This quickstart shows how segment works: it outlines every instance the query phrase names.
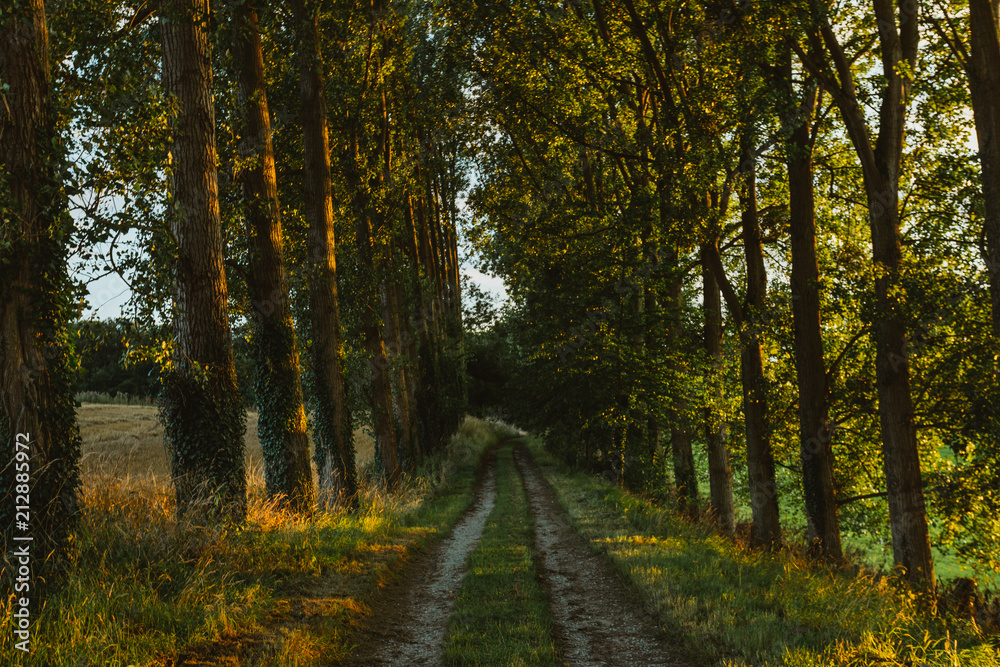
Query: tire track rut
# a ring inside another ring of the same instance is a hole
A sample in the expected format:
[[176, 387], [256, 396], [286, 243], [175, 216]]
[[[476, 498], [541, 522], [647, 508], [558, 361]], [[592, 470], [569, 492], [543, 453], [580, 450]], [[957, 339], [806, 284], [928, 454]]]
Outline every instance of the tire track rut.
[[495, 453], [490, 453], [483, 476], [472, 504], [447, 537], [429, 555], [425, 565], [408, 577], [412, 584], [402, 597], [395, 609], [383, 609], [387, 617], [379, 619], [380, 628], [367, 631], [371, 635], [365, 644], [370, 648], [352, 656], [349, 664], [403, 667], [439, 664], [450, 617], [455, 605], [455, 599], [466, 573], [469, 556], [480, 542], [485, 524], [496, 502]]
[[680, 667], [685, 664], [678, 656], [678, 651], [671, 647], [654, 617], [629, 595], [620, 577], [603, 558], [592, 551], [585, 539], [575, 532], [550, 487], [522, 444], [514, 449], [516, 466], [524, 482], [533, 523], [537, 563], [541, 571], [549, 597], [549, 607], [554, 623], [558, 648], [563, 661], [573, 666], [588, 667], [594, 665], [667, 665]]

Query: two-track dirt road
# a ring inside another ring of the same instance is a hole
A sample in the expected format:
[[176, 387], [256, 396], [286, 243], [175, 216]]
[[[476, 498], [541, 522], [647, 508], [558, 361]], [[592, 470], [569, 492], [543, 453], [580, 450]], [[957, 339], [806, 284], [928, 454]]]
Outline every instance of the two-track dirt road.
[[[544, 586], [553, 623], [556, 647], [561, 662], [572, 665], [684, 665], [678, 650], [671, 646], [652, 614], [632, 596], [618, 574], [574, 529], [524, 445], [514, 441], [503, 445], [514, 447], [516, 465], [528, 499], [534, 532], [534, 558]], [[438, 665], [447, 636], [448, 621], [467, 569], [467, 558], [476, 548], [495, 502], [495, 455], [489, 455], [472, 504], [449, 537], [412, 565], [398, 583], [387, 589], [376, 603], [366, 627], [357, 636], [358, 645], [349, 662], [354, 665]]]

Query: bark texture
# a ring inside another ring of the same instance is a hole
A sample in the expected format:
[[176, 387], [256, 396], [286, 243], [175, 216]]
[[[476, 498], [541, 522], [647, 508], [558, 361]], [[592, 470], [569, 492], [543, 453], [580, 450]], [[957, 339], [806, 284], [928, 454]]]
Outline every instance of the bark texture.
[[299, 44], [301, 115], [304, 157], [305, 214], [309, 227], [307, 244], [308, 260], [309, 313], [311, 329], [310, 370], [315, 451], [315, 459], [319, 473], [321, 503], [326, 506], [355, 501], [357, 486], [352, 421], [347, 405], [336, 267], [336, 244], [334, 231], [329, 136], [323, 67], [319, 46], [318, 25], [314, 8], [303, 0], [290, 0]]
[[751, 506], [753, 517], [753, 536], [756, 544], [770, 546], [780, 543], [781, 537], [774, 463], [771, 445], [771, 430], [767, 412], [767, 398], [761, 346], [761, 326], [767, 283], [757, 210], [756, 187], [756, 171], [753, 165], [753, 147], [748, 136], [742, 142], [744, 163], [752, 165], [748, 168], [745, 182], [740, 194], [742, 227], [747, 275], [747, 289], [741, 327], [741, 372], [747, 444], [747, 461]]
[[969, 80], [982, 170], [982, 181], [985, 210], [984, 226], [986, 245], [986, 262], [990, 283], [992, 306], [992, 319], [994, 336], [1000, 339], [1000, 2], [996, 0], [969, 0], [971, 29], [970, 54], [966, 67]]
[[701, 250], [703, 271], [704, 347], [709, 361], [708, 378], [708, 404], [705, 408], [705, 433], [708, 458], [711, 505], [715, 520], [725, 534], [732, 535], [735, 531], [735, 519], [731, 471], [727, 444], [728, 430], [722, 414], [723, 397], [723, 365], [721, 297], [717, 280], [709, 265], [710, 249], [703, 246]]
[[259, 412], [258, 430], [264, 457], [266, 486], [270, 496], [283, 495], [292, 507], [300, 511], [310, 511], [314, 497], [298, 350], [288, 295], [288, 284], [284, 259], [282, 225], [277, 187], [275, 163], [265, 85], [263, 58], [254, 3], [250, 0], [232, 3], [232, 58], [237, 77], [243, 124], [240, 151], [245, 163], [239, 173], [245, 198], [250, 250], [248, 284], [251, 299], [256, 391]]
[[[47, 562], [43, 557], [56, 549], [57, 563], [73, 524], [78, 503], [80, 440], [75, 420], [73, 358], [67, 327], [70, 311], [65, 243], [70, 226], [55, 168], [58, 158], [51, 107], [48, 42], [43, 0], [29, 0], [5, 11], [0, 21], [0, 81], [7, 87], [0, 96], [0, 345], [0, 442], [4, 446], [0, 476], [0, 524], [6, 553], [23, 542], [12, 542], [10, 538], [27, 534], [18, 525], [17, 505], [29, 505], [34, 574]], [[17, 460], [18, 451], [27, 453], [29, 460]], [[30, 503], [17, 495], [29, 496]]]
[[[820, 315], [819, 270], [816, 249], [812, 155], [812, 144], [809, 124], [817, 96], [816, 89], [807, 91], [802, 110], [808, 112], [808, 118], [803, 115], [792, 128], [787, 148], [787, 168], [789, 188], [791, 252], [792, 256], [791, 287], [797, 380], [799, 391], [799, 428], [802, 480], [806, 509], [810, 547], [813, 552], [838, 560], [842, 558], [839, 520], [833, 476], [832, 430], [828, 421], [827, 388]], [[791, 67], [786, 67], [787, 90], [792, 94]]]
[[160, 6], [164, 88], [176, 103], [171, 153], [169, 225], [176, 243], [177, 258], [174, 270], [174, 320], [175, 352], [172, 368], [166, 378], [161, 410], [172, 458], [172, 470], [180, 512], [192, 507], [200, 511], [221, 509], [239, 520], [245, 515], [246, 489], [243, 437], [246, 415], [236, 383], [228, 309], [227, 283], [223, 265], [223, 244], [219, 211], [212, 66], [208, 34], [209, 10], [207, 0], [167, 0]]

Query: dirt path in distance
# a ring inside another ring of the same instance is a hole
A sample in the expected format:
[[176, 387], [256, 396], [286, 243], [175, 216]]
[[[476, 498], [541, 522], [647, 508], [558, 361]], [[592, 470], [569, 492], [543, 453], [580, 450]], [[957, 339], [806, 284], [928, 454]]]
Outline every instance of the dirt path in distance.
[[485, 469], [471, 505], [449, 535], [401, 577], [399, 590], [384, 592], [381, 604], [376, 604], [359, 647], [344, 664], [362, 666], [394, 666], [403, 667], [439, 664], [450, 617], [467, 568], [468, 557], [480, 542], [485, 524], [494, 507], [496, 498], [496, 452], [490, 452], [484, 461]]
[[533, 522], [537, 560], [549, 598], [549, 608], [554, 622], [559, 653], [562, 660], [575, 667], [603, 665], [666, 665], [679, 667], [684, 665], [677, 650], [671, 647], [654, 617], [629, 594], [621, 578], [602, 557], [594, 553], [584, 538], [573, 530], [552, 489], [542, 476], [532, 458], [522, 444], [514, 449], [515, 462], [524, 482]]

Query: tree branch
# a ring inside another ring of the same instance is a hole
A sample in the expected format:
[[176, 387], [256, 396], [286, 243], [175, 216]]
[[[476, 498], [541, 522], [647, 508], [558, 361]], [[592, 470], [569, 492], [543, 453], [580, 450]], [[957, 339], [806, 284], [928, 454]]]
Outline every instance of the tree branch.
[[888, 496], [888, 492], [885, 491], [855, 496], [843, 499], [838, 499], [837, 504], [838, 506], [861, 500], [873, 498], [883, 498]]

